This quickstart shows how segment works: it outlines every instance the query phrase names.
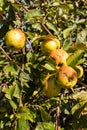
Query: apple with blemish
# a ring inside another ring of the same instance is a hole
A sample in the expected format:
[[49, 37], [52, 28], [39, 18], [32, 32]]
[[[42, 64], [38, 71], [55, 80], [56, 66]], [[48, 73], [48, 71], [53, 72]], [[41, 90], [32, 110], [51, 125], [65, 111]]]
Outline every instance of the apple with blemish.
[[49, 57], [53, 59], [56, 65], [62, 66], [60, 65], [66, 65], [67, 64], [66, 61], [67, 57], [68, 59], [68, 54], [65, 50], [61, 49], [57, 49], [55, 50], [54, 50], [51, 52]]
[[56, 76], [56, 80], [58, 83], [58, 85], [59, 83], [62, 88], [67, 88], [68, 89], [74, 87], [76, 85], [77, 81], [78, 78], [77, 73], [72, 67], [68, 66], [63, 65], [65, 66], [60, 67], [58, 71], [57, 72]]

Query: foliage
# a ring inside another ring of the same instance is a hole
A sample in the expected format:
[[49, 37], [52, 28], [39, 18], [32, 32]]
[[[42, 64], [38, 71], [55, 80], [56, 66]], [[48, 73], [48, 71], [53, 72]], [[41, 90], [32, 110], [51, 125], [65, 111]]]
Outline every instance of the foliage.
[[[87, 91], [87, 82], [86, 78], [87, 74], [87, 30], [87, 0], [74, 0], [76, 1], [68, 0], [18, 0], [20, 1], [14, 0], [0, 0], [0, 129], [3, 130], [54, 130], [56, 125], [62, 130], [77, 130], [82, 129], [87, 130]], [[62, 89], [62, 90], [57, 97], [48, 98], [43, 92], [43, 87], [42, 82], [46, 75], [50, 73], [51, 74], [55, 74], [56, 68], [54, 64], [49, 58], [42, 54], [41, 49], [40, 51], [40, 46], [43, 40], [47, 35], [54, 36], [59, 39], [62, 48], [67, 51], [70, 56], [67, 62], [70, 66], [74, 66], [80, 63], [84, 70], [84, 74], [82, 78], [78, 82], [74, 88], [68, 90]], [[14, 28], [19, 28], [25, 32], [27, 39], [25, 48], [17, 51], [7, 47], [5, 43], [5, 35], [9, 30]], [[57, 120], [60, 120], [60, 125], [56, 124]], [[58, 114], [58, 107], [59, 109], [59, 117]]]

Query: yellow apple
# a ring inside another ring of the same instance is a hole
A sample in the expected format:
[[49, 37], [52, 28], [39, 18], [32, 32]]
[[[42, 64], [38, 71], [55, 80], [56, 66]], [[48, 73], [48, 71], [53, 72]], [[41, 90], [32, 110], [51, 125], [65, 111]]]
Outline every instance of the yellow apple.
[[51, 97], [58, 96], [59, 92], [60, 94], [61, 88], [62, 87], [58, 86], [57, 82], [56, 84], [55, 76], [49, 75], [51, 76], [48, 76], [44, 79], [43, 84], [44, 88], [43, 89], [45, 93], [47, 96], [47, 97]]
[[21, 49], [25, 46], [26, 38], [25, 34], [24, 33], [21, 29], [16, 29], [18, 28], [14, 29], [13, 29], [7, 32], [5, 36], [5, 39], [6, 45], [15, 49]]
[[62, 88], [67, 88], [67, 89], [75, 86], [77, 82], [78, 77], [77, 79], [77, 73], [72, 67], [64, 65], [65, 66], [60, 67], [58, 71], [57, 70], [56, 80], [59, 84], [60, 82], [60, 84]]
[[68, 59], [68, 54], [65, 50], [61, 49], [55, 49], [57, 50], [53, 50], [50, 54], [50, 57], [54, 60], [55, 64], [61, 66], [62, 65], [66, 65], [67, 64], [66, 61], [67, 57]]
[[60, 48], [60, 44], [59, 40], [53, 37], [49, 37], [45, 38], [45, 39], [41, 44], [41, 49], [42, 53], [46, 55], [51, 53], [51, 51], [56, 49], [59, 48]]

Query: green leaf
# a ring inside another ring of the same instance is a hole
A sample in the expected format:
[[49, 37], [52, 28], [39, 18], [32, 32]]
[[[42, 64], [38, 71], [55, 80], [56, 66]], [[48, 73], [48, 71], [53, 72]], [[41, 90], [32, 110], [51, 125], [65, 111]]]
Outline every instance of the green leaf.
[[12, 108], [16, 110], [17, 109], [17, 105], [13, 100], [9, 100], [9, 102]]
[[86, 103], [83, 101], [79, 101], [77, 104], [72, 107], [71, 111], [72, 115], [73, 115], [77, 118], [80, 118], [81, 115], [83, 110], [84, 110], [85, 107], [87, 103]]
[[63, 32], [63, 36], [65, 40], [68, 36], [69, 36], [71, 31], [77, 26], [75, 24], [74, 26], [66, 28]]
[[4, 94], [5, 92], [5, 97], [8, 99], [12, 99], [14, 93], [15, 87], [12, 85], [7, 88], [3, 89]]
[[83, 101], [87, 101], [87, 92], [83, 90], [79, 92], [73, 94], [72, 96], [75, 100], [79, 99]]
[[46, 22], [46, 27], [47, 25], [48, 29], [53, 30], [55, 33], [56, 35], [58, 32], [57, 27], [51, 22]]
[[38, 31], [42, 32], [42, 29], [40, 24], [38, 23], [34, 23], [33, 25], [32, 23], [32, 28], [36, 29]]
[[78, 50], [74, 52], [72, 52], [74, 53], [70, 55], [67, 60], [67, 65], [74, 67], [74, 66], [78, 64], [78, 63], [81, 59], [83, 52], [83, 50]]
[[14, 91], [13, 96], [17, 98], [20, 98], [20, 91], [17, 81], [14, 81], [13, 83], [14, 89], [15, 87]]
[[55, 128], [54, 124], [51, 122], [44, 122], [43, 124], [44, 130], [54, 130]]
[[26, 120], [28, 120], [32, 122], [35, 122], [36, 114], [35, 112], [24, 106], [24, 107], [21, 108], [19, 113], [17, 113], [17, 118], [22, 118], [22, 117]]
[[5, 0], [0, 0], [0, 7], [3, 7], [5, 4]]
[[9, 78], [12, 76], [17, 76], [18, 72], [18, 70], [17, 72], [13, 65], [7, 64], [9, 65], [6, 65], [3, 69], [4, 72], [6, 77]]
[[41, 123], [42, 122], [38, 123], [35, 130], [55, 130], [55, 125], [51, 122], [45, 122]]
[[30, 130], [30, 128], [28, 122], [22, 117], [18, 120], [17, 129], [18, 130]]
[[53, 65], [54, 64], [48, 63], [44, 64], [46, 65], [41, 65], [46, 69], [52, 71], [56, 70], [55, 69]]
[[30, 19], [35, 17], [39, 17], [43, 16], [42, 12], [38, 9], [33, 9], [31, 10], [30, 10], [26, 13], [25, 18], [26, 19]]
[[69, 51], [70, 49], [73, 50], [87, 50], [87, 43], [86, 42], [84, 43], [77, 43], [74, 45], [70, 46]]
[[38, 107], [40, 108], [41, 116], [42, 120], [45, 121], [50, 121], [51, 120], [51, 116], [42, 108], [44, 107]]
[[87, 42], [87, 29], [82, 30], [79, 34], [78, 32], [77, 36], [76, 43], [82, 43]]

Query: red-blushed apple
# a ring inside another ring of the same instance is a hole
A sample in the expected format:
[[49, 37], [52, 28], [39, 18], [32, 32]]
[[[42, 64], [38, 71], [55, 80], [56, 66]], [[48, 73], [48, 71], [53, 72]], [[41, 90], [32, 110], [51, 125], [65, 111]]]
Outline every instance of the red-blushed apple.
[[68, 88], [66, 89], [74, 87], [76, 85], [78, 77], [77, 79], [77, 73], [72, 67], [64, 65], [65, 66], [60, 67], [58, 71], [57, 72], [56, 76], [56, 80], [58, 83], [58, 85], [59, 83], [62, 88]]
[[25, 46], [26, 38], [26, 37], [24, 33], [21, 29], [16, 29], [18, 28], [14, 29], [13, 29], [7, 32], [5, 36], [5, 41], [7, 46], [12, 47], [14, 49], [21, 49]]
[[51, 52], [49, 57], [51, 57], [54, 61], [56, 65], [61, 65], [59, 66], [63, 65], [66, 65], [67, 64], [66, 61], [67, 57], [68, 59], [68, 54], [65, 50], [61, 49], [58, 49], [54, 50]]
[[56, 82], [55, 76], [53, 75], [49, 75], [44, 79], [43, 84], [43, 89], [47, 97], [53, 97], [58, 96], [59, 92], [60, 94], [61, 89], [60, 85], [59, 87], [58, 84]]

